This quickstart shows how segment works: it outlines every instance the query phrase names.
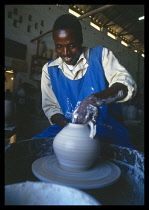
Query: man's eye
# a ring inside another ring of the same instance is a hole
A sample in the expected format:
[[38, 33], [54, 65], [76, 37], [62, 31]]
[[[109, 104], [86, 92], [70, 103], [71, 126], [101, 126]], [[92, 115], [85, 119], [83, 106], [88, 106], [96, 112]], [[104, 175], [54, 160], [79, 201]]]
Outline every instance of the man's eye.
[[63, 47], [61, 46], [56, 46], [57, 49], [61, 49]]
[[70, 48], [74, 48], [76, 46], [74, 45], [69, 45]]

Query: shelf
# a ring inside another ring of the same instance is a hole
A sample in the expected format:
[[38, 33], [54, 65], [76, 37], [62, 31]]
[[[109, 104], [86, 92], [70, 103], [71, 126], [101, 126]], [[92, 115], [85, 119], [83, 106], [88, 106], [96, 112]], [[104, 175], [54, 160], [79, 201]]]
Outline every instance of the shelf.
[[50, 58], [49, 58], [38, 55], [33, 55], [32, 58], [39, 59], [48, 60], [49, 62]]
[[[46, 63], [52, 59], [38, 55], [33, 55], [31, 59], [30, 74], [30, 78], [34, 80], [34, 76], [35, 78], [38, 74], [42, 74], [41, 73], [42, 70], [41, 70], [45, 63]], [[40, 67], [39, 69], [37, 68]]]

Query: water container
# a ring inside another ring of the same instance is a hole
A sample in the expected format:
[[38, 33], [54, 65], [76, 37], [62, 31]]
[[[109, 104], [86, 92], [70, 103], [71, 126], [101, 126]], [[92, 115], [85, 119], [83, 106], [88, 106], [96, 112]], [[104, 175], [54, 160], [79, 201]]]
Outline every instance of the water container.
[[134, 105], [130, 105], [129, 107], [128, 105], [127, 112], [127, 120], [136, 120], [137, 116], [137, 109]]
[[122, 105], [122, 112], [123, 120], [127, 120], [127, 113], [128, 105], [124, 105], [123, 107]]
[[138, 110], [137, 115], [137, 119], [140, 120], [144, 120], [144, 111], [142, 110]]

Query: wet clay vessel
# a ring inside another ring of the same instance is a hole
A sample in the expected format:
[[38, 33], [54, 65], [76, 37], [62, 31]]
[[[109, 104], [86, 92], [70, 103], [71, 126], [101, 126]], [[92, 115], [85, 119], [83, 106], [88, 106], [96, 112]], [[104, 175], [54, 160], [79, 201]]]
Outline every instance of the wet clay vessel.
[[70, 123], [62, 129], [56, 136], [54, 139], [53, 144], [53, 148], [61, 168], [62, 168], [69, 171], [80, 171], [85, 170], [91, 168], [96, 160], [100, 155], [100, 143], [98, 139], [93, 139], [89, 137], [90, 133], [90, 130], [88, 125], [80, 124], [76, 124]]

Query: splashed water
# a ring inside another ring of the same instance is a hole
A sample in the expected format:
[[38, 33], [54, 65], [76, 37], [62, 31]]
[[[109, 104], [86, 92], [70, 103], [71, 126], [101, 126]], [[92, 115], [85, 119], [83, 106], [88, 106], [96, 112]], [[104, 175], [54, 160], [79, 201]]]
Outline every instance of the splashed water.
[[77, 120], [78, 116], [78, 109], [80, 105], [81, 101], [78, 101], [75, 108], [73, 113], [72, 114], [72, 123], [74, 123], [75, 124]]
[[96, 123], [95, 125], [93, 121], [89, 121], [88, 123], [90, 127], [90, 138], [92, 138], [93, 139], [96, 134]]
[[[117, 94], [114, 97], [110, 96], [111, 97], [101, 99], [94, 96], [95, 95], [90, 95], [87, 100], [92, 102], [92, 104], [89, 104], [86, 108], [86, 116], [84, 118], [84, 122], [82, 123], [89, 122], [87, 123], [90, 127], [91, 131], [90, 133], [90, 137], [93, 138], [95, 136], [96, 132], [96, 119], [98, 115], [98, 108], [96, 107], [100, 107], [100, 109], [102, 105], [113, 103], [115, 101], [122, 98], [123, 96], [123, 91], [121, 90], [119, 90]], [[75, 109], [73, 113], [72, 114], [72, 123], [77, 123], [78, 116], [80, 117], [78, 113], [78, 110], [81, 102], [80, 100], [77, 104]], [[112, 129], [112, 126], [111, 126], [104, 124], [103, 125], [99, 124], [101, 126], [109, 128], [107, 129]], [[89, 120], [90, 118], [92, 119], [88, 122], [88, 118]], [[93, 90], [93, 87], [90, 88]]]
[[[97, 107], [93, 106], [94, 105], [89, 104], [87, 108], [87, 113], [84, 119], [84, 121], [86, 121], [88, 117], [92, 114], [92, 119], [87, 123], [90, 127], [90, 138], [94, 138], [94, 137], [96, 133], [96, 118], [98, 115], [98, 111]], [[78, 115], [78, 109], [80, 105], [81, 101], [80, 100], [77, 104], [75, 109], [72, 115], [72, 123], [76, 124], [79, 113]]]
[[69, 98], [67, 98], [67, 105], [66, 118], [68, 118], [68, 119], [72, 118], [72, 111], [73, 109], [72, 108], [73, 106]]

